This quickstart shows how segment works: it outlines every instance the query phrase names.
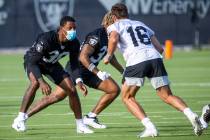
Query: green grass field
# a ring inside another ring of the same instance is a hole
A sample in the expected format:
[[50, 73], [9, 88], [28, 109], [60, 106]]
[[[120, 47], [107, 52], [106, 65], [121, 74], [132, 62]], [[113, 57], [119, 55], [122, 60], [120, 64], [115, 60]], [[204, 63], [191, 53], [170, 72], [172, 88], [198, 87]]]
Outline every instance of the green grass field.
[[[1, 54], [0, 57], [0, 140], [13, 140], [17, 139], [32, 140], [42, 140], [46, 139], [51, 140], [69, 139], [74, 140], [115, 140], [133, 140], [137, 139], [136, 135], [143, 130], [142, 124], [135, 119], [126, 109], [122, 103], [119, 96], [116, 101], [103, 112], [99, 116], [100, 121], [106, 124], [108, 128], [104, 130], [95, 130], [94, 134], [85, 135], [81, 134], [76, 134], [75, 121], [72, 113], [69, 108], [67, 99], [49, 107], [43, 111], [30, 118], [27, 122], [28, 131], [24, 133], [18, 133], [11, 128], [12, 121], [18, 112], [24, 92], [28, 84], [28, 80], [24, 72], [22, 64], [22, 55], [5, 55]], [[198, 51], [182, 52], [184, 51], [175, 52], [172, 60], [164, 60], [168, 72], [171, 83], [171, 87], [175, 95], [182, 97], [192, 109], [200, 115], [202, 106], [210, 102], [210, 50], [204, 50], [202, 51]], [[136, 98], [143, 106], [148, 115], [155, 124], [156, 125], [160, 135], [156, 140], [198, 140], [210, 140], [210, 130], [204, 131], [203, 135], [199, 137], [195, 136], [192, 130], [192, 127], [183, 114], [179, 112], [162, 102], [155, 94], [155, 92], [147, 80], [144, 87], [138, 93]], [[83, 97], [79, 92], [82, 105], [83, 115], [90, 111], [102, 94], [95, 90], [89, 89], [89, 94], [87, 97]], [[108, 65], [107, 67], [102, 64], [101, 63], [100, 68], [110, 72], [116, 81], [120, 84], [121, 78], [120, 74]], [[37, 92], [36, 100], [40, 99], [42, 95], [40, 91]], [[123, 62], [122, 58], [119, 57], [121, 62]], [[144, 138], [148, 140], [153, 138]], [[64, 63], [65, 59], [61, 62]]]

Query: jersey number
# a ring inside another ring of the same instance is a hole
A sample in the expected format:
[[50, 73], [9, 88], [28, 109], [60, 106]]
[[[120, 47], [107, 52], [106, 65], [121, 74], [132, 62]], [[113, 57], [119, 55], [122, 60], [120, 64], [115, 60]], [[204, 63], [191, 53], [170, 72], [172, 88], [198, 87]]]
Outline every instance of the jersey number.
[[[151, 42], [150, 39], [146, 33], [147, 33], [147, 31], [144, 27], [140, 26], [137, 26], [135, 29], [136, 35], [137, 33], [138, 38], [142, 44], [148, 45], [152, 43]], [[137, 40], [135, 36], [135, 34], [132, 27], [130, 26], [127, 30], [128, 34], [129, 33], [133, 43], [135, 47], [138, 47], [139, 45]]]
[[96, 63], [100, 61], [105, 54], [107, 50], [107, 46], [103, 46], [100, 50], [100, 51], [97, 56], [96, 58], [92, 57], [90, 57], [90, 59], [92, 63]]
[[50, 54], [50, 58], [49, 59], [45, 58], [43, 58], [44, 61], [48, 63], [55, 63], [61, 58], [64, 56], [69, 54], [69, 52], [58, 53], [60, 52], [56, 50], [49, 53]]

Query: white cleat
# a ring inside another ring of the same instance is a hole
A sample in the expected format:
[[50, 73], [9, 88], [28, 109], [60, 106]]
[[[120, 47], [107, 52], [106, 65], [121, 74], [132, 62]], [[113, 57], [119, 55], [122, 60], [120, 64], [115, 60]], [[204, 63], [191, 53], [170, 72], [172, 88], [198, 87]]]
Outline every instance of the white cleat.
[[205, 105], [202, 110], [202, 114], [200, 118], [200, 123], [201, 121], [202, 127], [203, 129], [207, 129], [208, 125], [208, 124], [210, 121], [210, 103], [209, 105]]
[[195, 135], [200, 136], [202, 133], [202, 126], [200, 121], [198, 115], [194, 113], [194, 116], [192, 116], [191, 120], [190, 120], [194, 130]]
[[19, 118], [15, 118], [13, 123], [12, 126], [13, 130], [14, 129], [18, 132], [22, 132], [26, 131], [25, 120], [20, 120]]
[[138, 135], [136, 136], [139, 138], [150, 137], [154, 137], [158, 136], [158, 133], [156, 128], [145, 128], [145, 130]]
[[94, 128], [99, 129], [103, 129], [107, 128], [106, 125], [100, 124], [97, 118], [95, 117], [90, 117], [87, 115], [85, 116], [84, 116], [83, 120], [84, 124], [85, 124]]
[[84, 124], [83, 124], [77, 127], [77, 133], [78, 133], [82, 134], [80, 133], [86, 134], [90, 134], [95, 132], [93, 131], [92, 130], [88, 128], [89, 127]]

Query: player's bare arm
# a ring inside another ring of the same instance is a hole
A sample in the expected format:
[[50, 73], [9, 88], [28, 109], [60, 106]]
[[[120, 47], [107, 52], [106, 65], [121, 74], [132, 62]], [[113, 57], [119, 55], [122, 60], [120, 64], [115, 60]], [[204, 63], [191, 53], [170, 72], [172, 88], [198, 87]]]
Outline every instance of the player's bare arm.
[[92, 64], [90, 60], [90, 56], [92, 55], [95, 50], [93, 47], [87, 44], [85, 44], [82, 49], [80, 55], [79, 59], [84, 66], [95, 74], [97, 74], [99, 71], [99, 69]]
[[110, 64], [122, 74], [123, 73], [124, 69], [122, 66], [118, 61], [115, 56], [114, 54], [111, 60], [110, 59]]
[[78, 42], [77, 41], [76, 46], [72, 52], [75, 52], [73, 53], [70, 52], [69, 60], [70, 64], [69, 62], [71, 69], [72, 67], [72, 72], [75, 76], [76, 74], [77, 79], [76, 77], [76, 81], [75, 81], [80, 90], [83, 94], [85, 97], [88, 93], [88, 91], [84, 83], [83, 82], [81, 77], [79, 68], [80, 66], [78, 58], [79, 58], [79, 51], [80, 43]]
[[110, 38], [109, 37], [108, 48], [107, 54], [104, 58], [104, 63], [107, 64], [109, 63], [117, 47], [117, 44], [119, 40], [119, 35], [116, 31], [112, 31], [109, 36]]
[[157, 38], [153, 35], [152, 37], [151, 35], [151, 41], [157, 51], [161, 54], [165, 51], [164, 50], [161, 45]]
[[84, 82], [78, 82], [77, 85], [79, 88], [81, 92], [82, 90], [83, 96], [87, 96], [88, 92], [88, 91], [86, 87], [83, 83]]

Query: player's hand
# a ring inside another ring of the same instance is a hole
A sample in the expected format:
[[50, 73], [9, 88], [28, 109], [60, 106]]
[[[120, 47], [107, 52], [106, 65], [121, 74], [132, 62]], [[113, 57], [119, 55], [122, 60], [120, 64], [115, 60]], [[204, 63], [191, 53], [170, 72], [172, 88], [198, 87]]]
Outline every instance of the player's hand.
[[112, 60], [112, 55], [107, 54], [104, 58], [103, 60], [104, 64], [106, 64], [110, 63], [111, 58]]
[[88, 92], [86, 87], [84, 83], [81, 81], [77, 83], [77, 84], [79, 88], [83, 94], [83, 96], [87, 96]]
[[107, 78], [111, 76], [109, 73], [105, 72], [99, 71], [97, 74], [98, 77], [103, 81], [107, 79], [109, 79]]
[[49, 84], [44, 81], [40, 81], [42, 82], [38, 82], [40, 83], [40, 87], [43, 94], [48, 95], [50, 95], [51, 91], [51, 86], [50, 88]]
[[108, 64], [109, 62], [109, 60], [107, 59], [103, 59], [104, 64]]

